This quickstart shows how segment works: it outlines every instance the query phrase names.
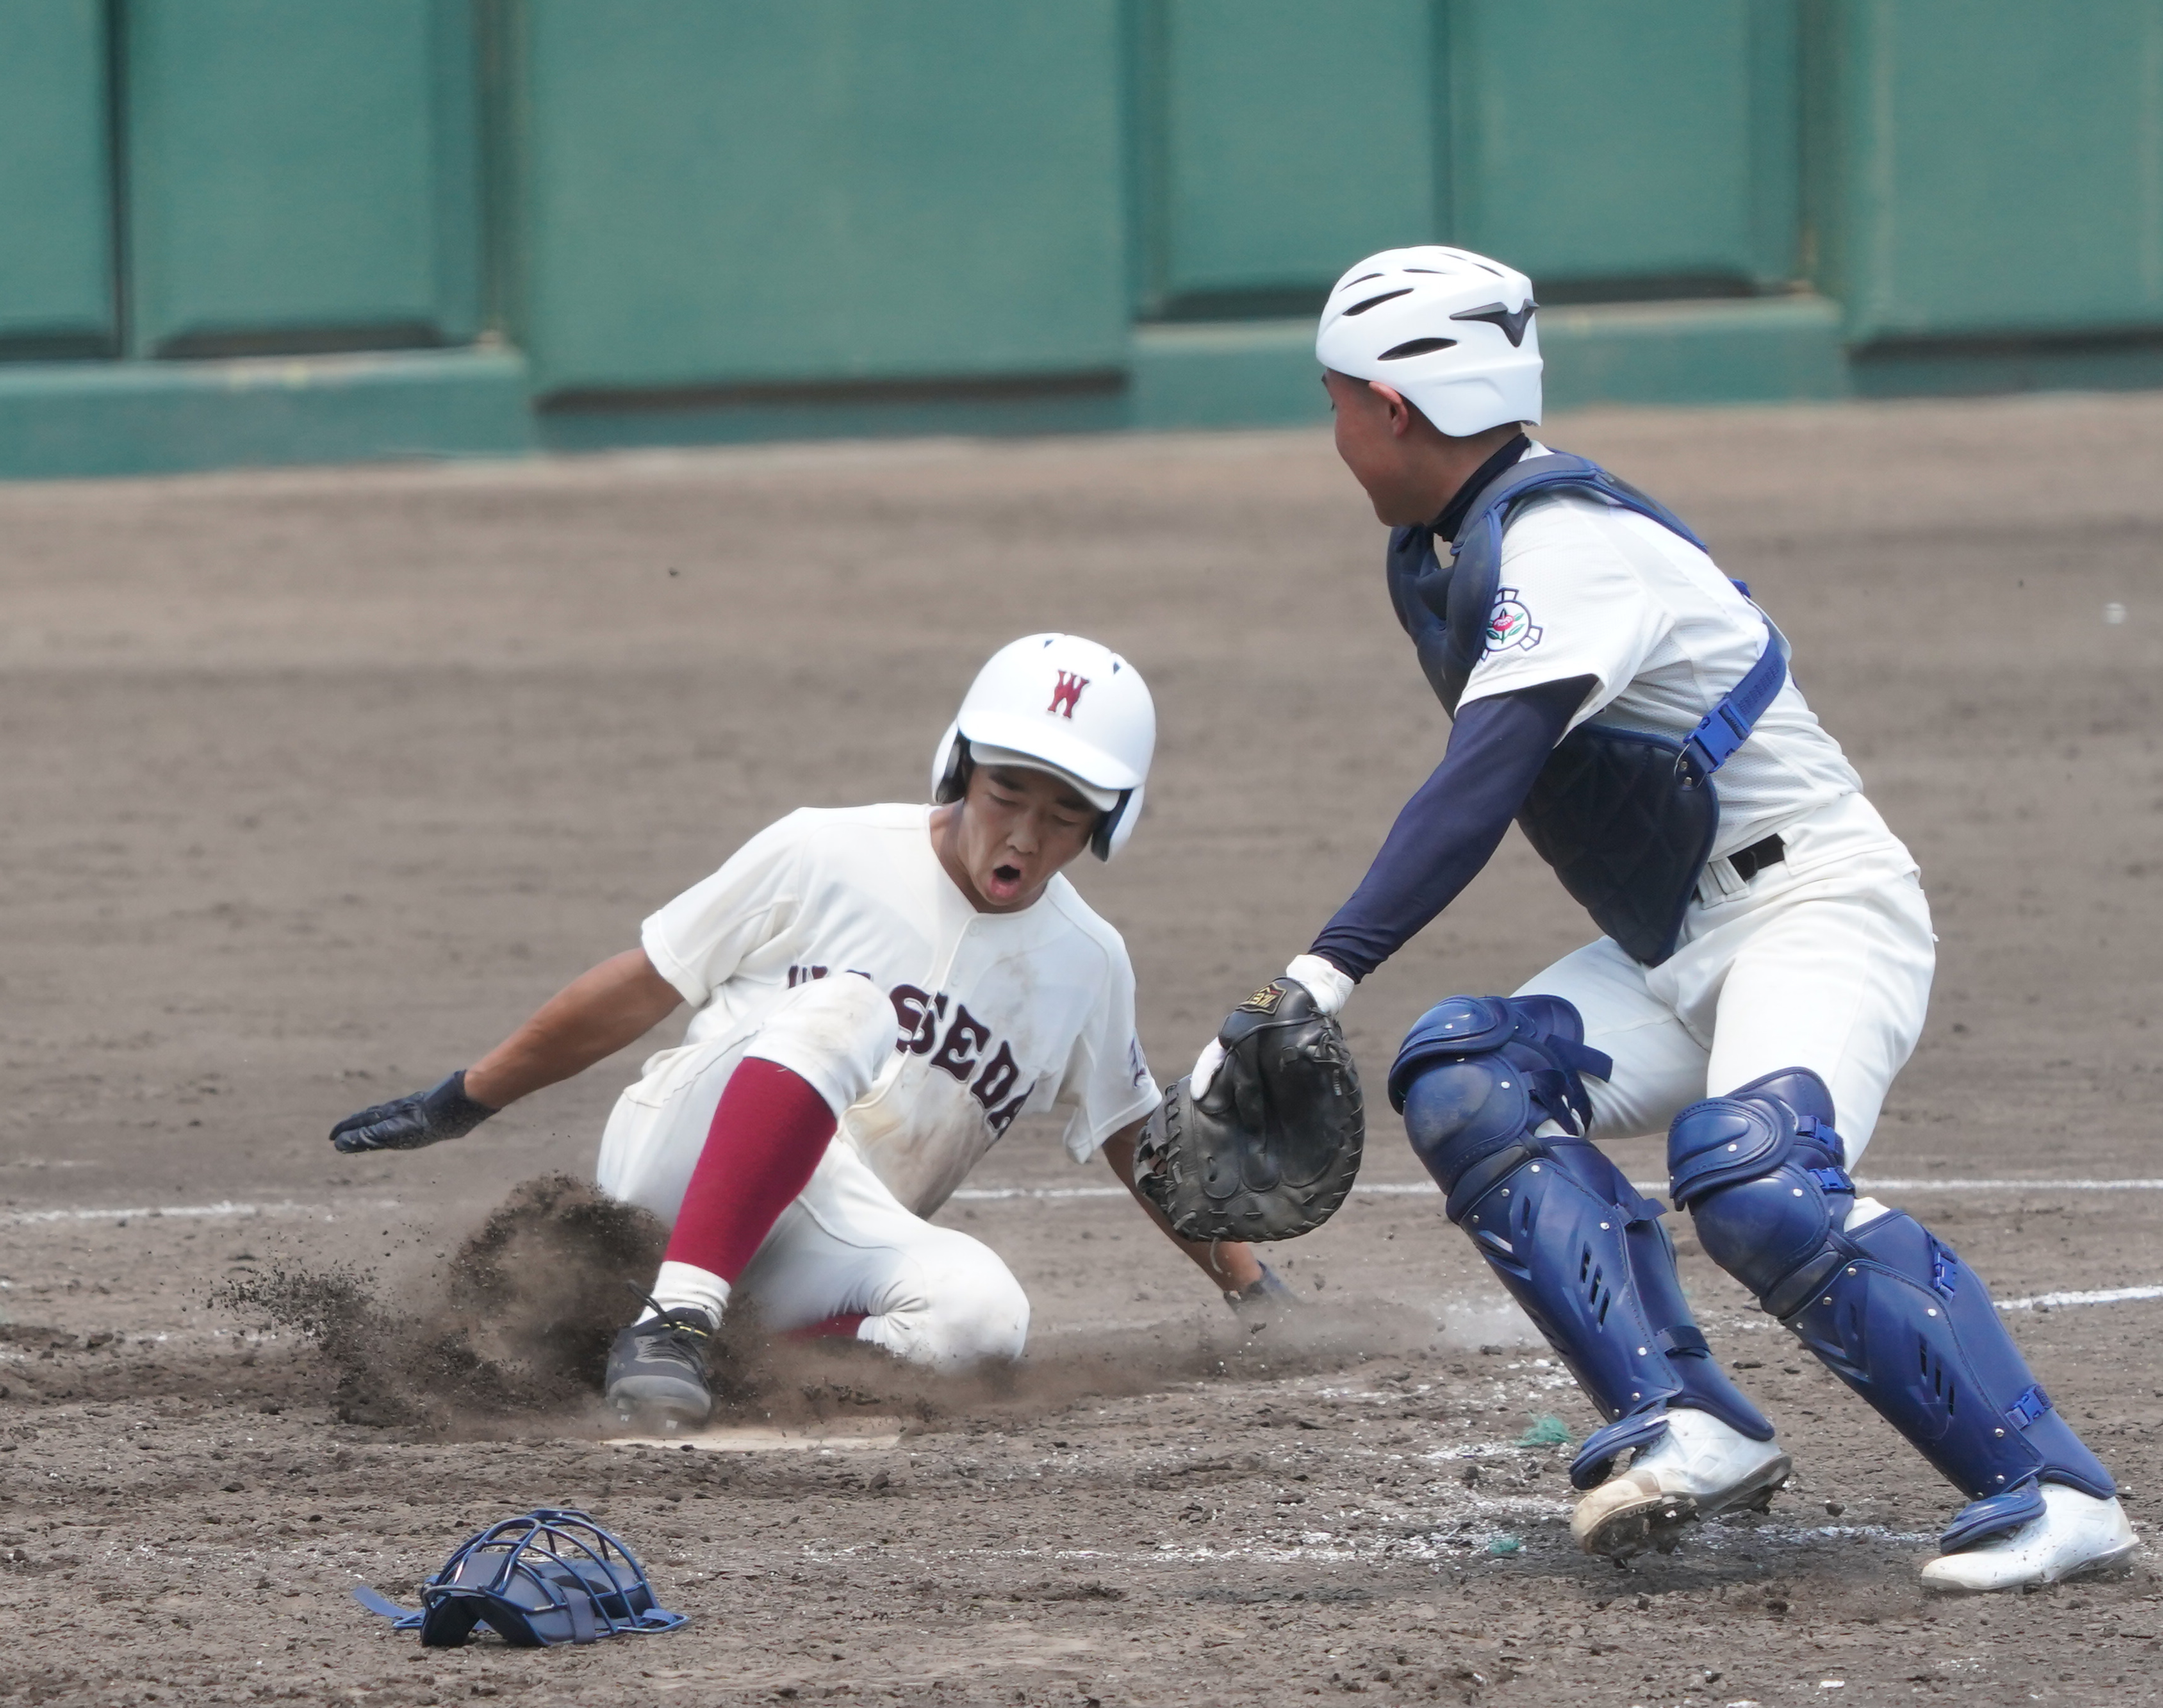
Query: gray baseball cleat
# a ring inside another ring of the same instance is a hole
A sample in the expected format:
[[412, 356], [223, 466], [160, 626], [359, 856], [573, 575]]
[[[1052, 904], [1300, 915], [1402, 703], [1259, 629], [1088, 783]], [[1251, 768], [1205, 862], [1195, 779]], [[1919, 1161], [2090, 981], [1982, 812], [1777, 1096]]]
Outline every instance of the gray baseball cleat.
[[607, 1405], [624, 1425], [652, 1418], [668, 1430], [704, 1422], [713, 1405], [707, 1375], [706, 1352], [716, 1327], [705, 1312], [692, 1307], [677, 1307], [626, 1327], [615, 1337], [608, 1361], [605, 1391]]

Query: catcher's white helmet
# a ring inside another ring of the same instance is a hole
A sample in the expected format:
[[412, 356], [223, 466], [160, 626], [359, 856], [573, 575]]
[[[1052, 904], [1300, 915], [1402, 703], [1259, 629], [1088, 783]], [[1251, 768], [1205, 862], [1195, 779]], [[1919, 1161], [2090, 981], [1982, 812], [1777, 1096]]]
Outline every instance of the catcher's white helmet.
[[1067, 782], [1102, 813], [1090, 846], [1099, 860], [1108, 860], [1124, 845], [1139, 815], [1156, 733], [1153, 699], [1138, 670], [1097, 642], [1053, 632], [1024, 637], [1000, 649], [981, 669], [935, 751], [931, 775], [934, 800], [943, 803], [961, 798], [971, 762], [1018, 765], [1049, 773]]
[[1509, 422], [1537, 422], [1542, 413], [1542, 372], [1531, 280], [1505, 265], [1462, 249], [1432, 245], [1385, 250], [1349, 269], [1328, 296], [1318, 327], [1315, 352], [1322, 366], [1352, 377], [1380, 382], [1400, 392], [1446, 436], [1463, 437]]

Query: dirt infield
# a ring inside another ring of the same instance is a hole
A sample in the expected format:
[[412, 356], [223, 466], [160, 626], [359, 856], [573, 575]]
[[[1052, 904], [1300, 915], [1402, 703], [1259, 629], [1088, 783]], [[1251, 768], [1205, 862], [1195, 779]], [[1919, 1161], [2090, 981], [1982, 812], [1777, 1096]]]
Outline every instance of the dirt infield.
[[[629, 1056], [423, 1155], [341, 1160], [322, 1140], [332, 1119], [468, 1061], [573, 972], [634, 941], [639, 918], [789, 807], [921, 796], [930, 747], [980, 658], [1017, 632], [1066, 626], [1119, 646], [1149, 673], [1165, 730], [1148, 815], [1127, 857], [1079, 881], [1134, 948], [1146, 1044], [1166, 1073], [1334, 907], [1445, 737], [1380, 586], [1380, 533], [1321, 436], [1299, 434], [662, 453], [579, 462], [0, 488], [0, 731], [8, 764], [0, 852], [0, 1701], [621, 1702], [1274, 1703], [1356, 1692], [1387, 1703], [2139, 1702], [2162, 1699], [2163, 1582], [2148, 1556], [2121, 1580], [1988, 1601], [1926, 1601], [1913, 1575], [1956, 1498], [1684, 1241], [1685, 1276], [1713, 1340], [1783, 1428], [1799, 1475], [1773, 1508], [1619, 1570], [1570, 1551], [1563, 1468], [1593, 1417], [1449, 1227], [1385, 1118], [1359, 1195], [1285, 1261], [1309, 1307], [1293, 1328], [1247, 1333], [1093, 1167], [1072, 1169], [1045, 1131], [1018, 1126], [945, 1214], [1005, 1255], [1036, 1306], [1031, 1359], [1003, 1379], [931, 1383], [850, 1349], [739, 1346], [725, 1451], [605, 1443], [589, 1402], [466, 1383], [448, 1403], [401, 1411], [264, 1311], [277, 1276], [343, 1276], [341, 1298], [466, 1332], [458, 1358], [511, 1357], [453, 1255], [520, 1181], [584, 1170]], [[1794, 640], [1799, 678], [1922, 862], [1943, 942], [1931, 1025], [1860, 1171], [1956, 1244], [2005, 1300], [2163, 1284], [2156, 1108], [2163, 1059], [2163, 397], [1583, 416], [1548, 423], [1550, 442], [1600, 457], [1688, 516]], [[357, 1580], [401, 1596], [478, 1524], [537, 1503], [584, 1504], [642, 1550], [685, 1632], [571, 1651], [422, 1653], [348, 1599]], [[1443, 992], [1510, 988], [1588, 930], [1516, 838], [1471, 893], [1357, 996], [1348, 1019], [1371, 1082], [1411, 1018]], [[2014, 1329], [2056, 1399], [2122, 1475], [2144, 1528], [2162, 1469], [2157, 1298], [2018, 1309]], [[1307, 752], [1245, 764], [1246, 733], [1263, 715], [1310, 731]], [[1651, 1141], [1617, 1148], [1641, 1181], [1660, 1172]]]

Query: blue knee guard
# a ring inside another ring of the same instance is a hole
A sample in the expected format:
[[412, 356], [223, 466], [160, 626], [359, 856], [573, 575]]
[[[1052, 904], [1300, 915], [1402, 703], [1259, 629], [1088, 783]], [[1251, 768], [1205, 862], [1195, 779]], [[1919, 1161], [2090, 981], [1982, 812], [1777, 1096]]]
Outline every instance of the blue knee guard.
[[1828, 1090], [1813, 1071], [1788, 1069], [1684, 1110], [1670, 1129], [1669, 1162], [1676, 1203], [1691, 1212], [1705, 1252], [1752, 1289], [1762, 1304], [1972, 1500], [1943, 1538], [1949, 1552], [2009, 1531], [2043, 1512], [2039, 1481], [2062, 1482], [2102, 1499], [2116, 1492], [2111, 1475], [2062, 1419], [2029, 1370], [1978, 1277], [1909, 1216], [1891, 1212], [1850, 1234], [1844, 1226], [1855, 1199]]
[[[1582, 1043], [1582, 1024], [1574, 1007], [1557, 998], [1451, 998], [1422, 1018], [1406, 1040], [1389, 1077], [1390, 1101], [1403, 1113], [1412, 1148], [1447, 1194], [1447, 1213], [1470, 1238], [1610, 1422], [1586, 1442], [1571, 1470], [1577, 1487], [1596, 1485], [1621, 1452], [1648, 1444], [1663, 1433], [1671, 1403], [1707, 1411], [1756, 1440], [1771, 1439], [1773, 1428], [1715, 1364], [1682, 1293], [1659, 1205], [1640, 1196], [1610, 1161], [1583, 1136], [1591, 1113], [1581, 1076], [1607, 1077], [1611, 1062]], [[1565, 1130], [1542, 1136], [1534, 1129], [1549, 1122]]]

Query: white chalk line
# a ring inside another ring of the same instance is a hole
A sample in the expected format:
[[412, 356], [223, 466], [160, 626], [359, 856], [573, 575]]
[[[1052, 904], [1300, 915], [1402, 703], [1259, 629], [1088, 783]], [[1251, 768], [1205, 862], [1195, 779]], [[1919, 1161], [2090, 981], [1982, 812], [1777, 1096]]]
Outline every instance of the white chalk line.
[[[221, 1201], [212, 1204], [117, 1207], [63, 1207], [30, 1210], [0, 1210], [0, 1225], [18, 1226], [62, 1223], [166, 1218], [207, 1219], [273, 1216], [306, 1216], [334, 1219], [338, 1211], [401, 1208], [401, 1200], [352, 1200], [342, 1206], [283, 1201], [260, 1202]], [[2163, 1191], [2163, 1178], [1901, 1179], [1868, 1178], [1857, 1181], [1858, 1190], [1866, 1192], [1996, 1191], [2070, 1192]], [[951, 1196], [957, 1202], [1052, 1201], [1127, 1197], [1127, 1189], [1115, 1185], [1061, 1187], [1015, 1187], [960, 1189]], [[1429, 1181], [1357, 1183], [1354, 1195], [1386, 1197], [1438, 1196], [1438, 1188]], [[1666, 1191], [1665, 1181], [1631, 1181], [1637, 1191], [1657, 1194]]]
[[[2093, 1180], [2090, 1179], [1930, 1181], [1858, 1180], [1859, 1191], [1898, 1192], [1920, 1190], [2163, 1190], [2163, 1180]], [[2030, 1312], [2163, 1299], [2163, 1285], [2144, 1285], [2097, 1290], [2060, 1291], [1994, 1302], [2000, 1312]], [[953, 1198], [977, 1201], [1053, 1200], [1129, 1197], [1125, 1189], [1119, 1187], [966, 1188], [953, 1193]], [[1355, 1184], [1354, 1193], [1398, 1196], [1439, 1193], [1431, 1182]], [[1663, 1190], [1664, 1182], [1631, 1182], [1639, 1192]]]
[[[2082, 1177], [1942, 1179], [1857, 1178], [1857, 1191], [1867, 1193], [1889, 1193], [2028, 1191], [2038, 1192], [2071, 1192], [2163, 1191], [2163, 1178], [2089, 1178]], [[951, 1195], [955, 1201], [1055, 1200], [1126, 1197], [1127, 1189], [1115, 1186], [1087, 1187], [962, 1188]], [[1439, 1189], [1431, 1181], [1355, 1183], [1354, 1195], [1380, 1196], [1439, 1195]], [[1653, 1195], [1665, 1194], [1668, 1182], [1660, 1180], [1631, 1181], [1635, 1190]]]
[[1998, 1310], [2006, 1312], [2050, 1310], [2069, 1307], [2111, 1304], [2163, 1299], [2163, 1286], [2137, 1286], [2102, 1290], [2049, 1292], [2022, 1298], [1996, 1302]]
[[[396, 1209], [399, 1200], [354, 1200], [341, 1207], [283, 1201], [260, 1203], [222, 1201], [213, 1204], [117, 1208], [71, 1207], [0, 1212], [0, 1225], [17, 1226], [144, 1219], [220, 1219], [297, 1215], [334, 1223], [338, 1207], [348, 1211]], [[2000, 1311], [2017, 1312], [2163, 1300], [2163, 1284], [2094, 1290], [2054, 1291], [1995, 1302]], [[1907, 1191], [1922, 1187], [1949, 1190], [2027, 1187], [2079, 1190], [2163, 1188], [2163, 1181], [1860, 1181], [1857, 1187], [1867, 1191]], [[961, 1189], [952, 1195], [955, 1199], [975, 1201], [1050, 1200], [1128, 1197], [1125, 1189], [1118, 1187], [1018, 1187]], [[1438, 1192], [1431, 1183], [1370, 1183], [1354, 1187], [1354, 1192], [1393, 1196]], [[1658, 1183], [1632, 1182], [1642, 1192]]]
[[301, 1216], [335, 1222], [338, 1210], [395, 1209], [401, 1207], [398, 1200], [352, 1200], [341, 1206], [301, 1203], [287, 1201], [259, 1203], [225, 1201], [207, 1205], [117, 1208], [77, 1207], [0, 1211], [0, 1225], [18, 1226], [55, 1223], [165, 1219], [215, 1219], [277, 1216]]

